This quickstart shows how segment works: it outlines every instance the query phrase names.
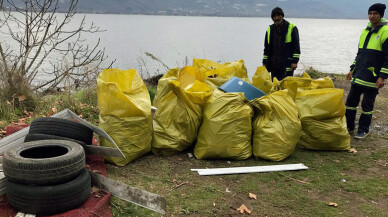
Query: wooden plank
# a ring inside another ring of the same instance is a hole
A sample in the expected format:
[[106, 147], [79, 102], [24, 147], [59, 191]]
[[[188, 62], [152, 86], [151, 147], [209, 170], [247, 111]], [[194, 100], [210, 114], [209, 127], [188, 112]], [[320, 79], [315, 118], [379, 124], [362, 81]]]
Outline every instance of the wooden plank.
[[89, 171], [91, 175], [92, 183], [95, 186], [105, 191], [112, 193], [112, 195], [129, 202], [160, 213], [165, 214], [166, 210], [166, 200], [164, 197], [130, 186], [116, 181], [95, 173], [91, 171]]
[[264, 166], [242, 167], [224, 168], [202, 169], [193, 169], [190, 171], [196, 171], [200, 175], [220, 175], [233, 174], [254, 173], [272, 172], [279, 171], [287, 171], [304, 170], [309, 168], [303, 164], [287, 164], [285, 165], [276, 165]]

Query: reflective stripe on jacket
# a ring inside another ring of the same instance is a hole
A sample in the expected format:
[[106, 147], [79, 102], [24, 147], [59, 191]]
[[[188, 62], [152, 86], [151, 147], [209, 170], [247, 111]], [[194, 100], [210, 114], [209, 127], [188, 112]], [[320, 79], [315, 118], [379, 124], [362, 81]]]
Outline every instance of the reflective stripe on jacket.
[[370, 26], [363, 30], [360, 37], [357, 56], [350, 69], [353, 71], [352, 79], [352, 83], [372, 88], [379, 88], [376, 86], [376, 82], [379, 77], [388, 78], [388, 27], [382, 24], [373, 28]]
[[[285, 20], [283, 20], [284, 24], [282, 24], [287, 26], [287, 32], [283, 32], [285, 51], [284, 55], [287, 71], [291, 71], [291, 63], [298, 63], [300, 56], [299, 34], [298, 31], [297, 27], [292, 23]], [[273, 33], [275, 26], [275, 24], [271, 24], [266, 31], [264, 47], [263, 64], [266, 65], [268, 70], [270, 71], [271, 66], [270, 65], [270, 60], [272, 55], [271, 53], [271, 49], [272, 43], [271, 36]]]

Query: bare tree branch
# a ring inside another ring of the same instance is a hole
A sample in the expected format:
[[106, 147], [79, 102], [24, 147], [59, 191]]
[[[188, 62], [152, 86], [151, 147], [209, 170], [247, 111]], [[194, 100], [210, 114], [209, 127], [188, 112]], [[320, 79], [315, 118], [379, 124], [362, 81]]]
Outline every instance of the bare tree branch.
[[[6, 1], [0, 0], [0, 9], [3, 13], [0, 16], [0, 31], [7, 36], [7, 40], [0, 41], [0, 62], [5, 71], [0, 74], [2, 81], [6, 81], [7, 85], [12, 86], [18, 85], [18, 79], [21, 79], [30, 85], [31, 90], [42, 90], [50, 88], [54, 88], [65, 84], [70, 86], [75, 84], [78, 86], [83, 81], [87, 82], [87, 79], [94, 78], [107, 58], [105, 54], [105, 50], [99, 48], [100, 42], [99, 38], [93, 46], [82, 44], [85, 42], [84, 35], [102, 32], [94, 23], [87, 24], [85, 15], [79, 22], [74, 22], [74, 17], [78, 0], [70, 0], [66, 2], [67, 6], [65, 13], [58, 14], [60, 0], [24, 0], [20, 1], [8, 0]], [[36, 81], [43, 76], [46, 77], [44, 81]], [[4, 79], [6, 75], [11, 75], [9, 80]], [[112, 62], [109, 67], [114, 63]]]

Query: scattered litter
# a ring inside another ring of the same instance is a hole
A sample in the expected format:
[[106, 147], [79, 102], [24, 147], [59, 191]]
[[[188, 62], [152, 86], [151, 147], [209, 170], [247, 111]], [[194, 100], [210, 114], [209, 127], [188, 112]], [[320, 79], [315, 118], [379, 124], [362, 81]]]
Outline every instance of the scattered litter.
[[251, 193], [249, 193], [249, 198], [252, 199], [257, 200], [257, 196], [255, 194]]
[[178, 183], [175, 185], [171, 187], [170, 191], [171, 191], [180, 187], [184, 185], [190, 183], [187, 181], [183, 181], [185, 182]]
[[51, 111], [52, 114], [56, 114], [58, 112], [56, 108], [54, 107], [52, 107], [50, 111]]
[[35, 217], [35, 215], [34, 214], [30, 214], [19, 212], [18, 212], [15, 217]]
[[305, 184], [311, 184], [305, 181], [309, 180], [307, 179], [309, 178], [305, 178], [303, 181], [301, 180], [296, 179], [289, 176], [285, 175], [281, 173], [278, 173], [278, 174], [288, 178], [294, 181]]
[[370, 201], [373, 202], [371, 203], [378, 204], [378, 203], [374, 201]]
[[341, 182], [346, 182], [346, 180], [345, 179], [341, 179]]
[[384, 163], [386, 164], [379, 164], [380, 166], [387, 167], [388, 165], [388, 163]]
[[92, 186], [91, 191], [91, 193], [94, 193], [100, 191], [100, 189], [94, 186]]
[[243, 204], [236, 210], [238, 211], [242, 214], [247, 213], [247, 214], [251, 214], [251, 210], [250, 210]]
[[213, 207], [217, 206], [216, 205], [214, 201], [213, 203]]
[[347, 152], [352, 153], [357, 153], [358, 151], [354, 148], [352, 148]]
[[26, 121], [27, 117], [22, 118], [18, 119], [18, 121], [17, 125], [21, 125], [26, 124]]
[[231, 164], [231, 161], [227, 161], [227, 164]]
[[282, 171], [288, 171], [301, 170], [305, 170], [309, 168], [303, 164], [299, 163], [301, 164], [296, 164], [276, 165], [264, 166], [242, 167], [224, 168], [202, 169], [191, 169], [191, 171], [197, 171], [199, 175], [219, 175], [230, 174], [251, 173], [269, 172]]
[[227, 187], [225, 191], [226, 193], [230, 193], [231, 192]]
[[19, 95], [18, 93], [18, 98], [19, 102], [21, 102], [25, 100], [26, 100], [26, 96], [20, 93]]
[[189, 158], [193, 158], [193, 154], [191, 153], [187, 153]]
[[102, 174], [102, 172], [98, 170], [93, 170], [91, 171], [98, 174]]
[[328, 206], [338, 207], [338, 204], [333, 202], [329, 202]]

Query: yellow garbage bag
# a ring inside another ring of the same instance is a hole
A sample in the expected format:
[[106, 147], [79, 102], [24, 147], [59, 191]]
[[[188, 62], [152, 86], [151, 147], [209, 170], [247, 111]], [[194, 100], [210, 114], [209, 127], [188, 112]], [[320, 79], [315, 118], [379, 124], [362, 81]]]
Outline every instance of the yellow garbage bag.
[[273, 84], [271, 80], [271, 77], [267, 70], [264, 66], [260, 66], [262, 67], [258, 67], [253, 77], [252, 78], [252, 82], [253, 86], [254, 86], [267, 94], [271, 91]]
[[163, 77], [159, 79], [155, 96], [153, 101], [153, 105], [157, 108], [158, 108], [160, 99], [164, 97], [165, 95], [171, 91], [170, 87], [169, 86], [169, 81], [176, 80], [180, 69], [178, 68], [172, 68], [174, 69], [170, 69]]
[[[116, 143], [125, 156], [125, 159], [112, 157], [106, 157], [107, 160], [117, 165], [122, 166], [142, 156], [151, 150], [152, 132], [151, 102], [148, 91], [142, 79], [134, 69], [127, 70], [113, 69], [105, 69], [98, 75], [97, 82], [97, 92], [98, 104], [100, 112], [99, 117], [99, 126], [107, 132]], [[100, 142], [102, 146], [109, 147], [114, 147], [114, 145], [103, 137]]]
[[252, 124], [251, 122], [253, 111], [251, 107], [242, 93], [225, 93], [218, 90], [214, 90], [212, 96], [208, 99], [203, 112], [203, 120], [198, 135], [196, 144], [194, 150], [194, 155], [199, 159], [228, 159], [241, 160], [249, 158], [252, 153], [251, 140]]
[[[329, 76], [325, 77], [316, 79], [312, 79], [311, 82], [309, 89], [316, 89], [331, 88], [335, 88], [334, 84], [332, 80]], [[305, 71], [302, 77], [305, 78], [309, 78], [311, 79], [310, 75], [306, 72]]]
[[155, 114], [153, 122], [154, 134], [152, 144], [152, 150], [154, 154], [169, 155], [181, 152], [190, 147], [196, 139], [202, 118], [202, 109], [207, 99], [211, 95], [212, 90], [208, 85], [201, 81], [195, 80], [192, 84], [183, 89], [179, 81], [170, 81], [171, 91], [162, 98], [159, 104], [160, 105]]
[[279, 85], [279, 89], [281, 90], [288, 89], [289, 91], [289, 93], [293, 99], [295, 99], [297, 92], [298, 88], [304, 88], [308, 89], [310, 87], [312, 79], [311, 78], [303, 77], [293, 77], [289, 76], [280, 81]]
[[350, 137], [347, 130], [345, 115], [345, 108], [343, 100], [343, 89], [328, 88], [326, 89], [318, 89], [308, 90], [298, 89], [296, 100], [302, 125], [302, 134], [298, 143], [298, 146], [302, 148], [317, 150], [330, 150], [334, 151], [345, 150], [350, 150]]
[[244, 64], [243, 60], [236, 61], [231, 63], [227, 62], [223, 64], [218, 63], [205, 59], [197, 59], [193, 58], [193, 66], [200, 70], [204, 77], [204, 81], [208, 84], [214, 89], [216, 89], [227, 81], [234, 76], [240, 78], [246, 82], [251, 83], [248, 77], [247, 70]]
[[318, 120], [328, 119], [328, 118], [344, 116], [345, 114], [345, 106], [343, 100], [343, 89], [328, 88], [324, 89], [319, 89], [307, 90], [299, 88], [296, 100], [299, 110], [300, 119], [311, 118]]
[[275, 77], [274, 76], [272, 83], [272, 87], [270, 93], [272, 93], [280, 90], [280, 81]]
[[295, 99], [298, 88], [311, 89], [313, 89], [334, 88], [334, 84], [331, 78], [327, 76], [327, 77], [316, 79], [311, 79], [307, 72], [305, 72], [302, 77], [287, 77], [281, 81], [280, 81], [278, 89], [282, 90], [284, 89], [288, 89], [293, 99]]
[[301, 123], [298, 116], [298, 108], [294, 101], [289, 94], [287, 90], [281, 90], [260, 98], [256, 99], [251, 102], [255, 111], [255, 115], [253, 123], [253, 134], [252, 138], [253, 148], [253, 155], [257, 158], [261, 158], [274, 161], [280, 161], [286, 158], [293, 153], [301, 134]]
[[327, 76], [327, 77], [316, 79], [311, 81], [311, 84], [310, 89], [316, 89], [331, 88], [335, 88], [334, 84], [331, 78]]
[[187, 67], [182, 68], [179, 72], [177, 79], [180, 83], [180, 85], [182, 88], [186, 88], [187, 86], [192, 84], [197, 80], [203, 82], [203, 75], [199, 69], [195, 67], [189, 66], [185, 66]]

